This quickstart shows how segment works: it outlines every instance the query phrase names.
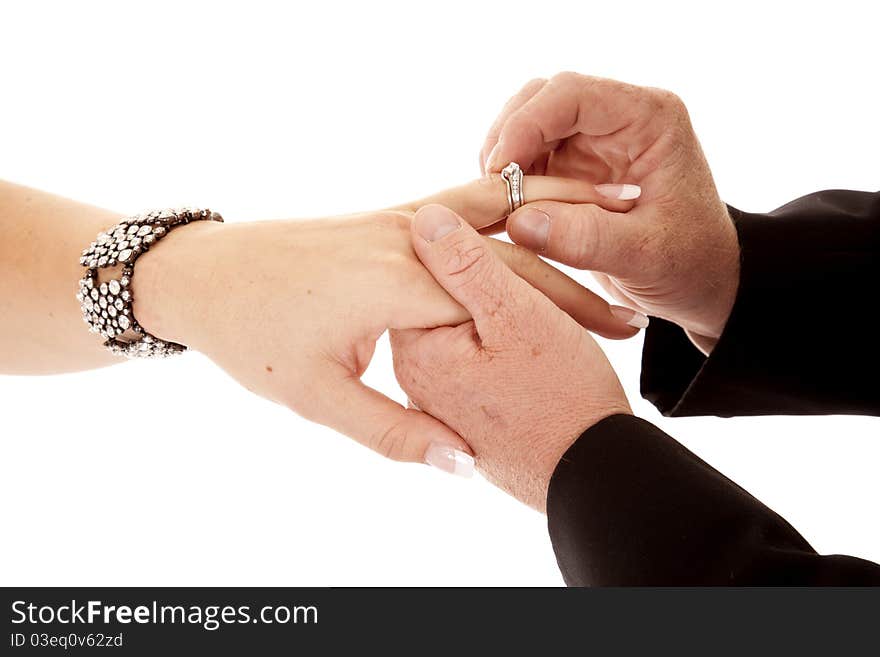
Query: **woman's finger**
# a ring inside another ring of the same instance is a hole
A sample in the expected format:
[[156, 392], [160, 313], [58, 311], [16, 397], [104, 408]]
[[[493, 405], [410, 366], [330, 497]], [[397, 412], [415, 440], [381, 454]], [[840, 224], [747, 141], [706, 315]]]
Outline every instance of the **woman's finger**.
[[[397, 206], [393, 210], [413, 212], [426, 205], [437, 204], [446, 206], [468, 221], [472, 226], [478, 229], [490, 227], [504, 220], [508, 214], [507, 185], [500, 174], [492, 174], [459, 186], [448, 189], [421, 200]], [[625, 212], [633, 207], [633, 201], [611, 199], [599, 193], [594, 184], [581, 180], [538, 175], [523, 177], [523, 188], [524, 204], [542, 200], [566, 202], [574, 204], [593, 203], [613, 212]]]
[[427, 414], [413, 408], [406, 409], [384, 395], [364, 384], [361, 380], [346, 371], [325, 392], [326, 397], [325, 412], [313, 419], [354, 439], [385, 457], [399, 461], [425, 463], [451, 474], [470, 478], [474, 470], [474, 460], [471, 449], [461, 437], [438, 420]]
[[526, 249], [506, 242], [489, 238], [485, 238], [508, 267], [542, 293], [585, 328], [604, 337], [612, 339], [624, 339], [634, 336], [644, 324], [644, 318], [634, 318], [632, 313], [619, 307], [610, 305], [607, 301]]

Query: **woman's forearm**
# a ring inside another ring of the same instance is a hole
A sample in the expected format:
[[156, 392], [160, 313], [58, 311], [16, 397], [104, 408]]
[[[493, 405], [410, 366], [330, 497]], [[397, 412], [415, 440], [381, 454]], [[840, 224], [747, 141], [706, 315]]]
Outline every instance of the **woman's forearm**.
[[25, 187], [0, 181], [0, 374], [45, 374], [74, 371], [106, 366], [121, 361], [103, 348], [101, 337], [89, 333], [76, 299], [77, 281], [85, 272], [78, 262], [82, 249], [92, 242], [100, 231], [116, 222], [121, 215]]

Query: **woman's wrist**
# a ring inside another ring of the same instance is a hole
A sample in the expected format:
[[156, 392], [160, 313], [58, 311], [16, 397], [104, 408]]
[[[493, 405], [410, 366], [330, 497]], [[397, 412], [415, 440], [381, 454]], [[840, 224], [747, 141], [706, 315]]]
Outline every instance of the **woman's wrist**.
[[139, 324], [153, 336], [197, 349], [201, 341], [203, 327], [211, 323], [208, 312], [215, 304], [215, 286], [211, 284], [214, 268], [219, 261], [228, 266], [228, 261], [221, 254], [222, 237], [227, 226], [213, 222], [194, 222], [188, 225], [178, 227], [159, 244], [138, 259], [132, 277], [133, 313]]

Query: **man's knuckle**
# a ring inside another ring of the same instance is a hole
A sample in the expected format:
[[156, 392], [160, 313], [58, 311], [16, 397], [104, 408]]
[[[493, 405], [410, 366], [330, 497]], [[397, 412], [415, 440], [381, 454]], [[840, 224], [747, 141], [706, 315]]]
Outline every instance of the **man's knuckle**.
[[484, 243], [467, 241], [463, 240], [449, 245], [446, 250], [447, 273], [456, 286], [463, 287], [471, 284], [484, 274], [490, 262], [488, 248]]
[[534, 89], [538, 89], [542, 87], [546, 84], [548, 80], [542, 77], [538, 77], [532, 79], [524, 85], [523, 90], [526, 91], [530, 91]]
[[567, 86], [581, 84], [587, 79], [586, 76], [576, 72], [570, 71], [563, 71], [553, 76], [551, 82], [560, 86]]
[[665, 91], [665, 104], [672, 112], [678, 116], [687, 116], [687, 108], [683, 99], [672, 91]]
[[687, 111], [684, 102], [678, 95], [671, 91], [665, 89], [652, 87], [645, 89], [646, 94], [645, 97], [656, 112], [664, 112], [670, 115], [686, 115]]

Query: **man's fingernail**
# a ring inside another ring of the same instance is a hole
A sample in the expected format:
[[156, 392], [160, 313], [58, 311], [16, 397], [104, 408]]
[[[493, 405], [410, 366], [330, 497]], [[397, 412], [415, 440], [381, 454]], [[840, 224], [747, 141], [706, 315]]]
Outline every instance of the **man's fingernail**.
[[649, 324], [649, 318], [644, 314], [622, 306], [610, 306], [610, 310], [613, 315], [630, 326], [639, 329], [645, 329]]
[[490, 172], [495, 171], [496, 167], [495, 159], [499, 150], [500, 142], [497, 142], [490, 152], [486, 159], [485, 168], [486, 172]]
[[550, 216], [545, 212], [535, 208], [526, 208], [515, 214], [512, 218], [517, 243], [533, 251], [542, 252], [546, 248], [550, 227]]
[[596, 191], [601, 195], [607, 198], [618, 200], [632, 200], [637, 198], [641, 195], [641, 190], [640, 186], [633, 184], [601, 184], [595, 186]]
[[415, 227], [420, 236], [429, 242], [433, 242], [458, 229], [460, 225], [458, 217], [449, 209], [439, 205], [430, 205], [419, 209], [414, 217]]
[[473, 476], [474, 466], [474, 458], [465, 452], [456, 449], [448, 445], [439, 443], [431, 443], [427, 449], [425, 455], [425, 462], [430, 465], [451, 474], [467, 478]]

